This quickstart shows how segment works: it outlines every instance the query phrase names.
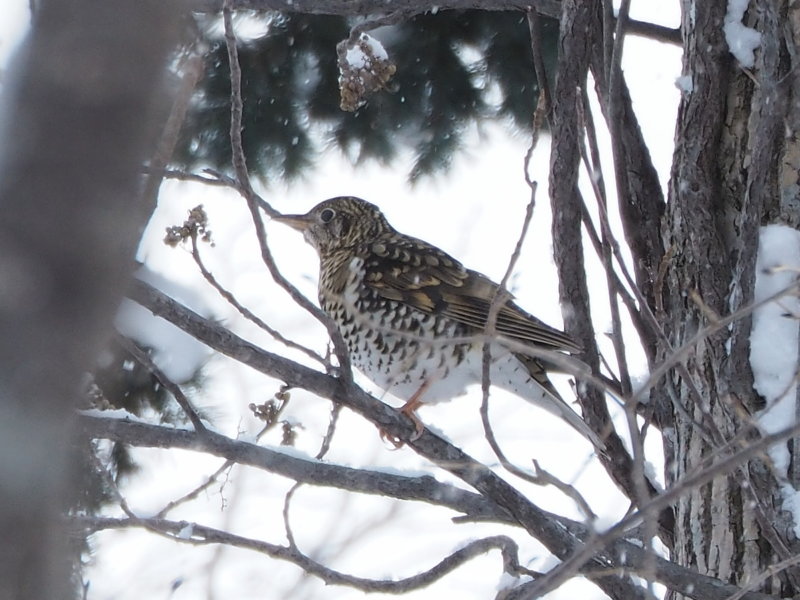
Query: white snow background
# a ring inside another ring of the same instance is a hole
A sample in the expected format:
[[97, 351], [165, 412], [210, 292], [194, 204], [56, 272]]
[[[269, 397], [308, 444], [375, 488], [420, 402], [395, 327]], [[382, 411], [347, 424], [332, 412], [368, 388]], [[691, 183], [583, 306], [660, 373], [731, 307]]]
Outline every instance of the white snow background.
[[[796, 422], [798, 415], [797, 391], [798, 347], [798, 320], [800, 316], [800, 302], [795, 291], [760, 306], [753, 312], [750, 357], [756, 391], [764, 397], [767, 406], [756, 416], [765, 434], [775, 433]], [[784, 225], [770, 225], [761, 228], [756, 269], [755, 301], [758, 303], [785, 291], [796, 281], [800, 272], [800, 232]], [[800, 495], [788, 482], [783, 485], [784, 508], [793, 514], [796, 535], [800, 535]], [[769, 454], [778, 475], [786, 476], [789, 468], [790, 458], [788, 446], [784, 443], [769, 447]]]
[[[470, 132], [467, 150], [450, 173], [409, 188], [406, 181], [412, 158], [389, 169], [372, 166], [354, 171], [333, 152], [301, 182], [258, 189], [281, 212], [304, 212], [320, 200], [337, 195], [357, 195], [380, 205], [395, 228], [438, 245], [467, 264], [498, 281], [504, 273], [530, 196], [523, 177], [523, 159], [529, 140], [491, 124]], [[200, 248], [209, 270], [245, 305], [289, 338], [325, 352], [324, 329], [276, 287], [262, 263], [248, 212], [238, 195], [218, 188], [172, 181], [164, 184], [158, 206], [144, 236], [138, 257], [148, 265], [148, 279], [204, 314], [213, 315], [238, 334], [266, 348], [308, 364], [306, 356], [283, 348], [240, 316], [205, 283], [185, 248], [171, 249], [162, 244], [165, 227], [183, 222], [190, 208], [202, 203], [209, 215], [215, 245]], [[294, 496], [290, 517], [299, 548], [334, 569], [365, 577], [405, 577], [429, 568], [468, 540], [501, 532], [516, 537], [524, 566], [543, 571], [555, 564], [550, 554], [520, 532], [492, 524], [451, 524], [452, 512], [434, 507], [305, 486]], [[139, 530], [102, 532], [94, 537], [95, 558], [87, 572], [90, 600], [188, 599], [352, 599], [366, 595], [345, 587], [326, 586], [293, 566], [250, 551], [179, 543]], [[523, 466], [536, 457], [550, 472], [576, 485], [600, 516], [599, 528], [623, 516], [628, 504], [592, 459], [590, 446], [559, 420], [500, 390], [492, 392], [491, 415], [496, 434], [510, 457]], [[280, 385], [237, 363], [209, 353], [203, 346], [127, 302], [118, 322], [145, 341], [159, 340], [163, 348], [157, 362], [175, 376], [206, 359], [206, 385], [193, 400], [211, 416], [215, 430], [250, 440], [262, 426], [246, 407], [269, 400]], [[679, 93], [692, 93], [691, 73], [681, 73], [680, 48], [628, 35], [622, 64], [640, 123], [663, 184], [667, 182], [673, 150], [674, 124]], [[190, 523], [180, 534], [190, 538], [192, 521], [272, 543], [285, 543], [281, 510], [290, 481], [252, 468], [236, 467], [220, 483], [170, 516]], [[534, 155], [532, 174], [540, 183], [536, 211], [511, 286], [521, 305], [552, 325], [561, 325], [550, 237], [550, 210], [547, 196], [548, 144], [545, 136]], [[223, 461], [183, 450], [137, 450], [135, 454], [144, 469], [122, 489], [132, 509], [144, 517], [202, 483]], [[327, 461], [395, 472], [430, 473], [446, 482], [454, 479], [405, 448], [394, 452], [380, 441], [373, 426], [344, 409]], [[419, 411], [424, 422], [480, 460], [496, 463], [485, 442], [479, 416], [480, 392], [477, 388], [464, 397]], [[445, 594], [466, 600], [492, 598], [499, 587], [515, 583], [502, 573], [501, 556], [496, 551], [470, 562], [431, 586], [407, 595], [412, 600], [440, 599]], [[296, 232], [269, 222], [269, 242], [284, 274], [311, 298], [316, 298], [317, 257]], [[285, 417], [299, 424], [297, 446], [288, 452], [314, 456], [327, 426], [330, 403], [295, 390]], [[759, 391], [772, 401], [785, 389], [793, 403], [794, 391], [784, 372], [769, 384], [755, 354], [775, 371], [777, 353], [796, 366], [797, 327], [760, 351], [754, 338], [754, 367]], [[27, 23], [27, 0], [6, 0], [0, 26], [0, 65], [4, 63]], [[606, 356], [614, 356], [604, 332], [610, 328], [604, 277], [596, 259], [587, 262], [595, 323]], [[632, 1], [631, 17], [675, 27], [679, 22], [678, 2]], [[725, 31], [741, 63], [753, 54], [753, 35], [740, 41], [742, 2], [732, 0]], [[580, 513], [556, 491], [518, 484], [541, 507], [580, 519]], [[547, 596], [549, 600], [605, 598], [594, 585], [577, 578]], [[794, 249], [795, 265], [800, 265], [797, 231], [762, 235], [762, 244]], [[646, 452], [660, 478], [660, 441], [650, 436]], [[643, 375], [644, 363], [636, 348], [628, 348], [633, 368]], [[603, 163], [610, 198], [614, 198], [612, 162]], [[766, 308], [754, 315], [754, 322], [779, 319]], [[279, 449], [279, 431], [261, 441]], [[793, 405], [771, 414], [792, 415]], [[610, 156], [607, 140], [602, 138], [604, 154]], [[569, 393], [564, 378], [555, 383]], [[584, 176], [584, 194], [592, 197]], [[611, 224], [622, 239], [619, 223]], [[108, 515], [122, 514], [112, 506]], [[389, 595], [370, 594], [377, 600]]]

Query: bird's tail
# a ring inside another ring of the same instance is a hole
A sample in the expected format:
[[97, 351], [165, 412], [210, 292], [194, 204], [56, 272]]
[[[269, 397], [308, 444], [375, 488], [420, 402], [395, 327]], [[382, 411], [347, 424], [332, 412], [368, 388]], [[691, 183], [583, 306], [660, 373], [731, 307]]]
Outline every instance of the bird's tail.
[[531, 376], [544, 393], [544, 397], [537, 404], [565, 421], [594, 445], [597, 450], [601, 452], [605, 451], [605, 443], [586, 423], [579, 414], [574, 411], [560, 395], [549, 379], [543, 366], [539, 360], [529, 356], [517, 355], [517, 359], [524, 364]]

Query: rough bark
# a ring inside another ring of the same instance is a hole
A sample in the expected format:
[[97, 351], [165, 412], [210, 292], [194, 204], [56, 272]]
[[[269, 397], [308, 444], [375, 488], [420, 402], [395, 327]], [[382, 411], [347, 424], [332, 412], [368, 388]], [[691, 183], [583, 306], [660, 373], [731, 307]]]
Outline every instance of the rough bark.
[[[683, 95], [679, 110], [675, 153], [663, 236], [666, 265], [663, 287], [663, 324], [673, 347], [682, 345], [717, 316], [727, 314], [752, 303], [759, 225], [777, 219], [797, 224], [796, 197], [779, 186], [780, 170], [795, 154], [784, 155], [784, 127], [794, 136], [797, 111], [787, 100], [787, 38], [784, 31], [787, 3], [754, 2], [747, 23], [762, 33], [762, 43], [751, 78], [731, 56], [721, 27], [728, 3], [720, 0], [706, 3], [683, 2], [684, 74], [691, 77], [693, 91]], [[798, 552], [787, 515], [783, 513], [779, 483], [761, 459], [754, 459], [734, 472], [693, 490], [676, 504], [676, 536], [673, 557], [679, 563], [731, 583], [747, 583], [770, 565]], [[758, 435], [741, 415], [762, 408], [763, 400], [755, 393], [749, 361], [749, 317], [701, 341], [686, 360], [687, 377], [675, 373], [665, 382], [660, 395], [684, 404], [673, 411], [674, 428], [667, 429], [668, 481], [676, 481], [712, 457], [724, 443], [737, 435], [752, 437]], [[792, 568], [766, 581], [761, 590], [788, 596], [798, 592], [797, 575]], [[661, 360], [671, 351], [662, 347]], [[693, 419], [682, 416], [684, 409]]]

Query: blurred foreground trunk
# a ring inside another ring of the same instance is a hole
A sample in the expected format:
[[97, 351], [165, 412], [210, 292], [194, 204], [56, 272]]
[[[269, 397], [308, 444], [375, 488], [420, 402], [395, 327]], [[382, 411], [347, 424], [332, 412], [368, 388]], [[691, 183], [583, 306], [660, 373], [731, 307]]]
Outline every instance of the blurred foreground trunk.
[[0, 125], [0, 456], [0, 599], [57, 600], [74, 597], [71, 550], [62, 516], [79, 490], [80, 474], [75, 465], [73, 411], [81, 377], [91, 366], [110, 325], [133, 262], [136, 242], [149, 214], [140, 200], [141, 166], [151, 152], [166, 95], [163, 88], [166, 60], [178, 37], [178, 10], [175, 4], [152, 0], [123, 1], [43, 0], [35, 15], [31, 32], [6, 75]]

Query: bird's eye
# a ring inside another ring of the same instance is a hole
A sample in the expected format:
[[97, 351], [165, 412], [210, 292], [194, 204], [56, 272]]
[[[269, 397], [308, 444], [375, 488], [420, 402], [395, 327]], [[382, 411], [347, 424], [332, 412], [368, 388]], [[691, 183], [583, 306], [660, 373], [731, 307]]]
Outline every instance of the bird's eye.
[[324, 224], [329, 223], [333, 219], [335, 215], [335, 211], [329, 208], [324, 208], [320, 213], [320, 219]]

